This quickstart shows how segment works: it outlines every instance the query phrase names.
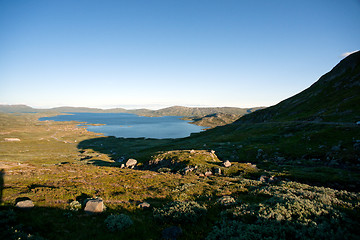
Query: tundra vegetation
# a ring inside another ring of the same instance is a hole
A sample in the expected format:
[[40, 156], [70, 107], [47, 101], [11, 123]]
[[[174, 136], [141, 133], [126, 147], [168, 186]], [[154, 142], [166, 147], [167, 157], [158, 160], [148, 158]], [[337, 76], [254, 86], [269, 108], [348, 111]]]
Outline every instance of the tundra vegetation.
[[[328, 126], [308, 126], [304, 124], [286, 124], [277, 128], [271, 124], [255, 127], [245, 126], [246, 134], [236, 138], [228, 134], [226, 139], [209, 137], [207, 141], [201, 137], [172, 140], [141, 139], [127, 139], [101, 136], [78, 126], [73, 122], [37, 121], [46, 113], [11, 114], [1, 114], [1, 138], [16, 138], [21, 141], [1, 141], [1, 167], [4, 171], [1, 210], [1, 233], [4, 239], [75, 239], [126, 239], [159, 239], [163, 230], [173, 226], [181, 227], [182, 232], [178, 239], [260, 239], [264, 238], [273, 239], [355, 239], [359, 237], [356, 230], [359, 225], [360, 195], [357, 190], [359, 185], [359, 166], [351, 157], [357, 154], [352, 138], [360, 135], [359, 128], [340, 126], [328, 131]], [[86, 214], [83, 209], [86, 198], [101, 197], [107, 209], [102, 213], [94, 215]], [[16, 200], [27, 197], [34, 201], [35, 207], [29, 210], [14, 208]], [[138, 159], [138, 165], [133, 169], [120, 167], [130, 158]], [[138, 207], [143, 201], [151, 205], [147, 208]], [[351, 140], [342, 143], [337, 142], [338, 137]], [[231, 166], [223, 167], [224, 160], [230, 160]], [[215, 174], [215, 169], [221, 169], [221, 174]], [[213, 174], [205, 176], [208, 171]]]
[[[38, 121], [39, 117], [49, 116], [57, 113], [0, 113], [0, 166], [1, 172], [0, 239], [212, 239], [359, 239], [360, 217], [360, 127], [357, 123], [360, 118], [360, 51], [342, 60], [335, 68], [306, 90], [276, 105], [244, 116], [231, 124], [215, 128], [181, 139], [157, 139], [105, 137], [91, 132], [73, 122]], [[23, 199], [30, 204], [25, 208], [15, 206], [24, 206]], [[94, 210], [87, 206], [90, 201]]]

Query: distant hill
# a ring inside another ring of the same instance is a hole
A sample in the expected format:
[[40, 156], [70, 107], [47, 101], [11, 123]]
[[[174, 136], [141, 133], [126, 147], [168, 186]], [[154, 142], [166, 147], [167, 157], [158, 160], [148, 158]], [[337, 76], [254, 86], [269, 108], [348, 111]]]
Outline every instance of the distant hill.
[[223, 126], [232, 123], [237, 120], [242, 116], [245, 114], [237, 114], [217, 113], [213, 113], [215, 114], [210, 114], [203, 117], [197, 118], [191, 118], [193, 124], [195, 124], [201, 126], [209, 127], [214, 128], [212, 127]]
[[[154, 117], [167, 116], [179, 116], [190, 117], [190, 119], [197, 118], [201, 118], [213, 114], [224, 114], [233, 115], [236, 119], [248, 113], [261, 109], [261, 107], [251, 108], [220, 107], [196, 108], [177, 106], [170, 107], [157, 110], [141, 109], [136, 109], [128, 110], [123, 108], [101, 109], [97, 108], [75, 107], [61, 107], [45, 109], [38, 109], [34, 108], [24, 105], [0, 105], [0, 112], [8, 112], [6, 113], [15, 112], [23, 113], [30, 112], [79, 112], [102, 113], [130, 113], [139, 115], [144, 116]], [[213, 116], [213, 118], [217, 118], [219, 116]], [[221, 116], [224, 118], [224, 115]]]
[[276, 105], [256, 112], [243, 117], [237, 122], [256, 122], [279, 121], [301, 121], [346, 122], [356, 122], [360, 120], [360, 50], [347, 57], [338, 64], [329, 72], [324, 75], [310, 87], [296, 95], [283, 101]]
[[0, 105], [0, 112], [9, 113], [25, 113], [34, 112], [38, 112], [38, 110], [28, 106], [24, 105]]

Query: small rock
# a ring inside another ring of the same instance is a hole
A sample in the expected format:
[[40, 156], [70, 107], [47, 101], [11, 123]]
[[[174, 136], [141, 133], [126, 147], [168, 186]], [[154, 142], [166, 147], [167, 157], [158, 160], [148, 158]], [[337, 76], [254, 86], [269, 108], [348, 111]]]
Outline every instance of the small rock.
[[211, 171], [207, 171], [207, 173], [206, 171], [204, 175], [207, 177], [212, 175], [212, 172]]
[[176, 240], [182, 233], [182, 229], [180, 227], [176, 226], [172, 226], [167, 228], [162, 231], [162, 239], [167, 240]]
[[223, 162], [223, 166], [226, 167], [230, 167], [231, 166], [231, 162], [229, 160], [225, 160], [227, 161]]
[[194, 169], [194, 168], [187, 166], [186, 168], [185, 166], [184, 173], [187, 174], [193, 171]]
[[215, 168], [214, 170], [214, 174], [219, 175], [221, 175], [221, 169], [219, 168]]
[[211, 154], [215, 154], [215, 151], [213, 150], [211, 150]]
[[5, 138], [4, 140], [7, 142], [17, 142], [22, 141], [18, 138]]
[[140, 208], [146, 209], [144, 208], [150, 208], [151, 205], [149, 203], [145, 202], [142, 203], [137, 206]]
[[34, 202], [33, 204], [32, 200], [28, 199], [30, 200], [25, 200], [17, 202], [15, 206], [15, 207], [23, 209], [29, 209], [34, 207]]
[[126, 167], [129, 168], [134, 168], [136, 166], [137, 162], [137, 160], [133, 159], [128, 159], [126, 163]]
[[119, 168], [123, 168], [121, 169], [125, 168], [125, 164], [121, 164], [121, 167]]
[[89, 199], [86, 203], [84, 211], [88, 213], [100, 213], [104, 211], [105, 209], [105, 205], [104, 207], [103, 200], [100, 198], [97, 198], [93, 199]]
[[195, 150], [190, 150], [190, 154], [194, 154], [195, 152]]

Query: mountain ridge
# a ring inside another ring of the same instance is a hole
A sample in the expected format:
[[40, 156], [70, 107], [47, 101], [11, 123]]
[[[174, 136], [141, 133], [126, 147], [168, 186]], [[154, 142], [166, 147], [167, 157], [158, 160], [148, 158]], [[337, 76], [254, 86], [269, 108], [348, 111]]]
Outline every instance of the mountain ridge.
[[44, 109], [33, 108], [29, 106], [25, 105], [0, 105], [0, 112], [16, 112], [20, 113], [31, 112], [79, 112], [102, 113], [131, 113], [139, 115], [152, 117], [169, 116], [201, 117], [206, 115], [219, 113], [226, 114], [235, 114], [239, 115], [239, 117], [246, 114], [258, 110], [264, 107], [243, 108], [231, 107], [192, 107], [174, 106], [160, 109], [156, 110], [144, 109], [128, 109], [122, 108], [102, 109], [98, 108], [78, 107], [70, 107], [66, 106]]
[[235, 123], [251, 122], [284, 121], [302, 121], [353, 122], [359, 121], [360, 117], [360, 50], [341, 60], [334, 68], [327, 73], [323, 75], [314, 83], [309, 87], [301, 92], [273, 106], [263, 109], [239, 119]]

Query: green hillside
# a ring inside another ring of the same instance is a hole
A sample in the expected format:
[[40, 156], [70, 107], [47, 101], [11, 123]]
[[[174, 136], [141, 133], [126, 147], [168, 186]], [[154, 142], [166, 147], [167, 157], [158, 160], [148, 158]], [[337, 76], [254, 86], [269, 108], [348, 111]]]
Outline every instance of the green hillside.
[[307, 89], [296, 95], [283, 101], [276, 105], [259, 111], [253, 114], [244, 117], [238, 122], [255, 122], [278, 121], [308, 121], [331, 122], [350, 122], [354, 123], [360, 120], [360, 50], [344, 59], [329, 72], [324, 75], [315, 83]]

